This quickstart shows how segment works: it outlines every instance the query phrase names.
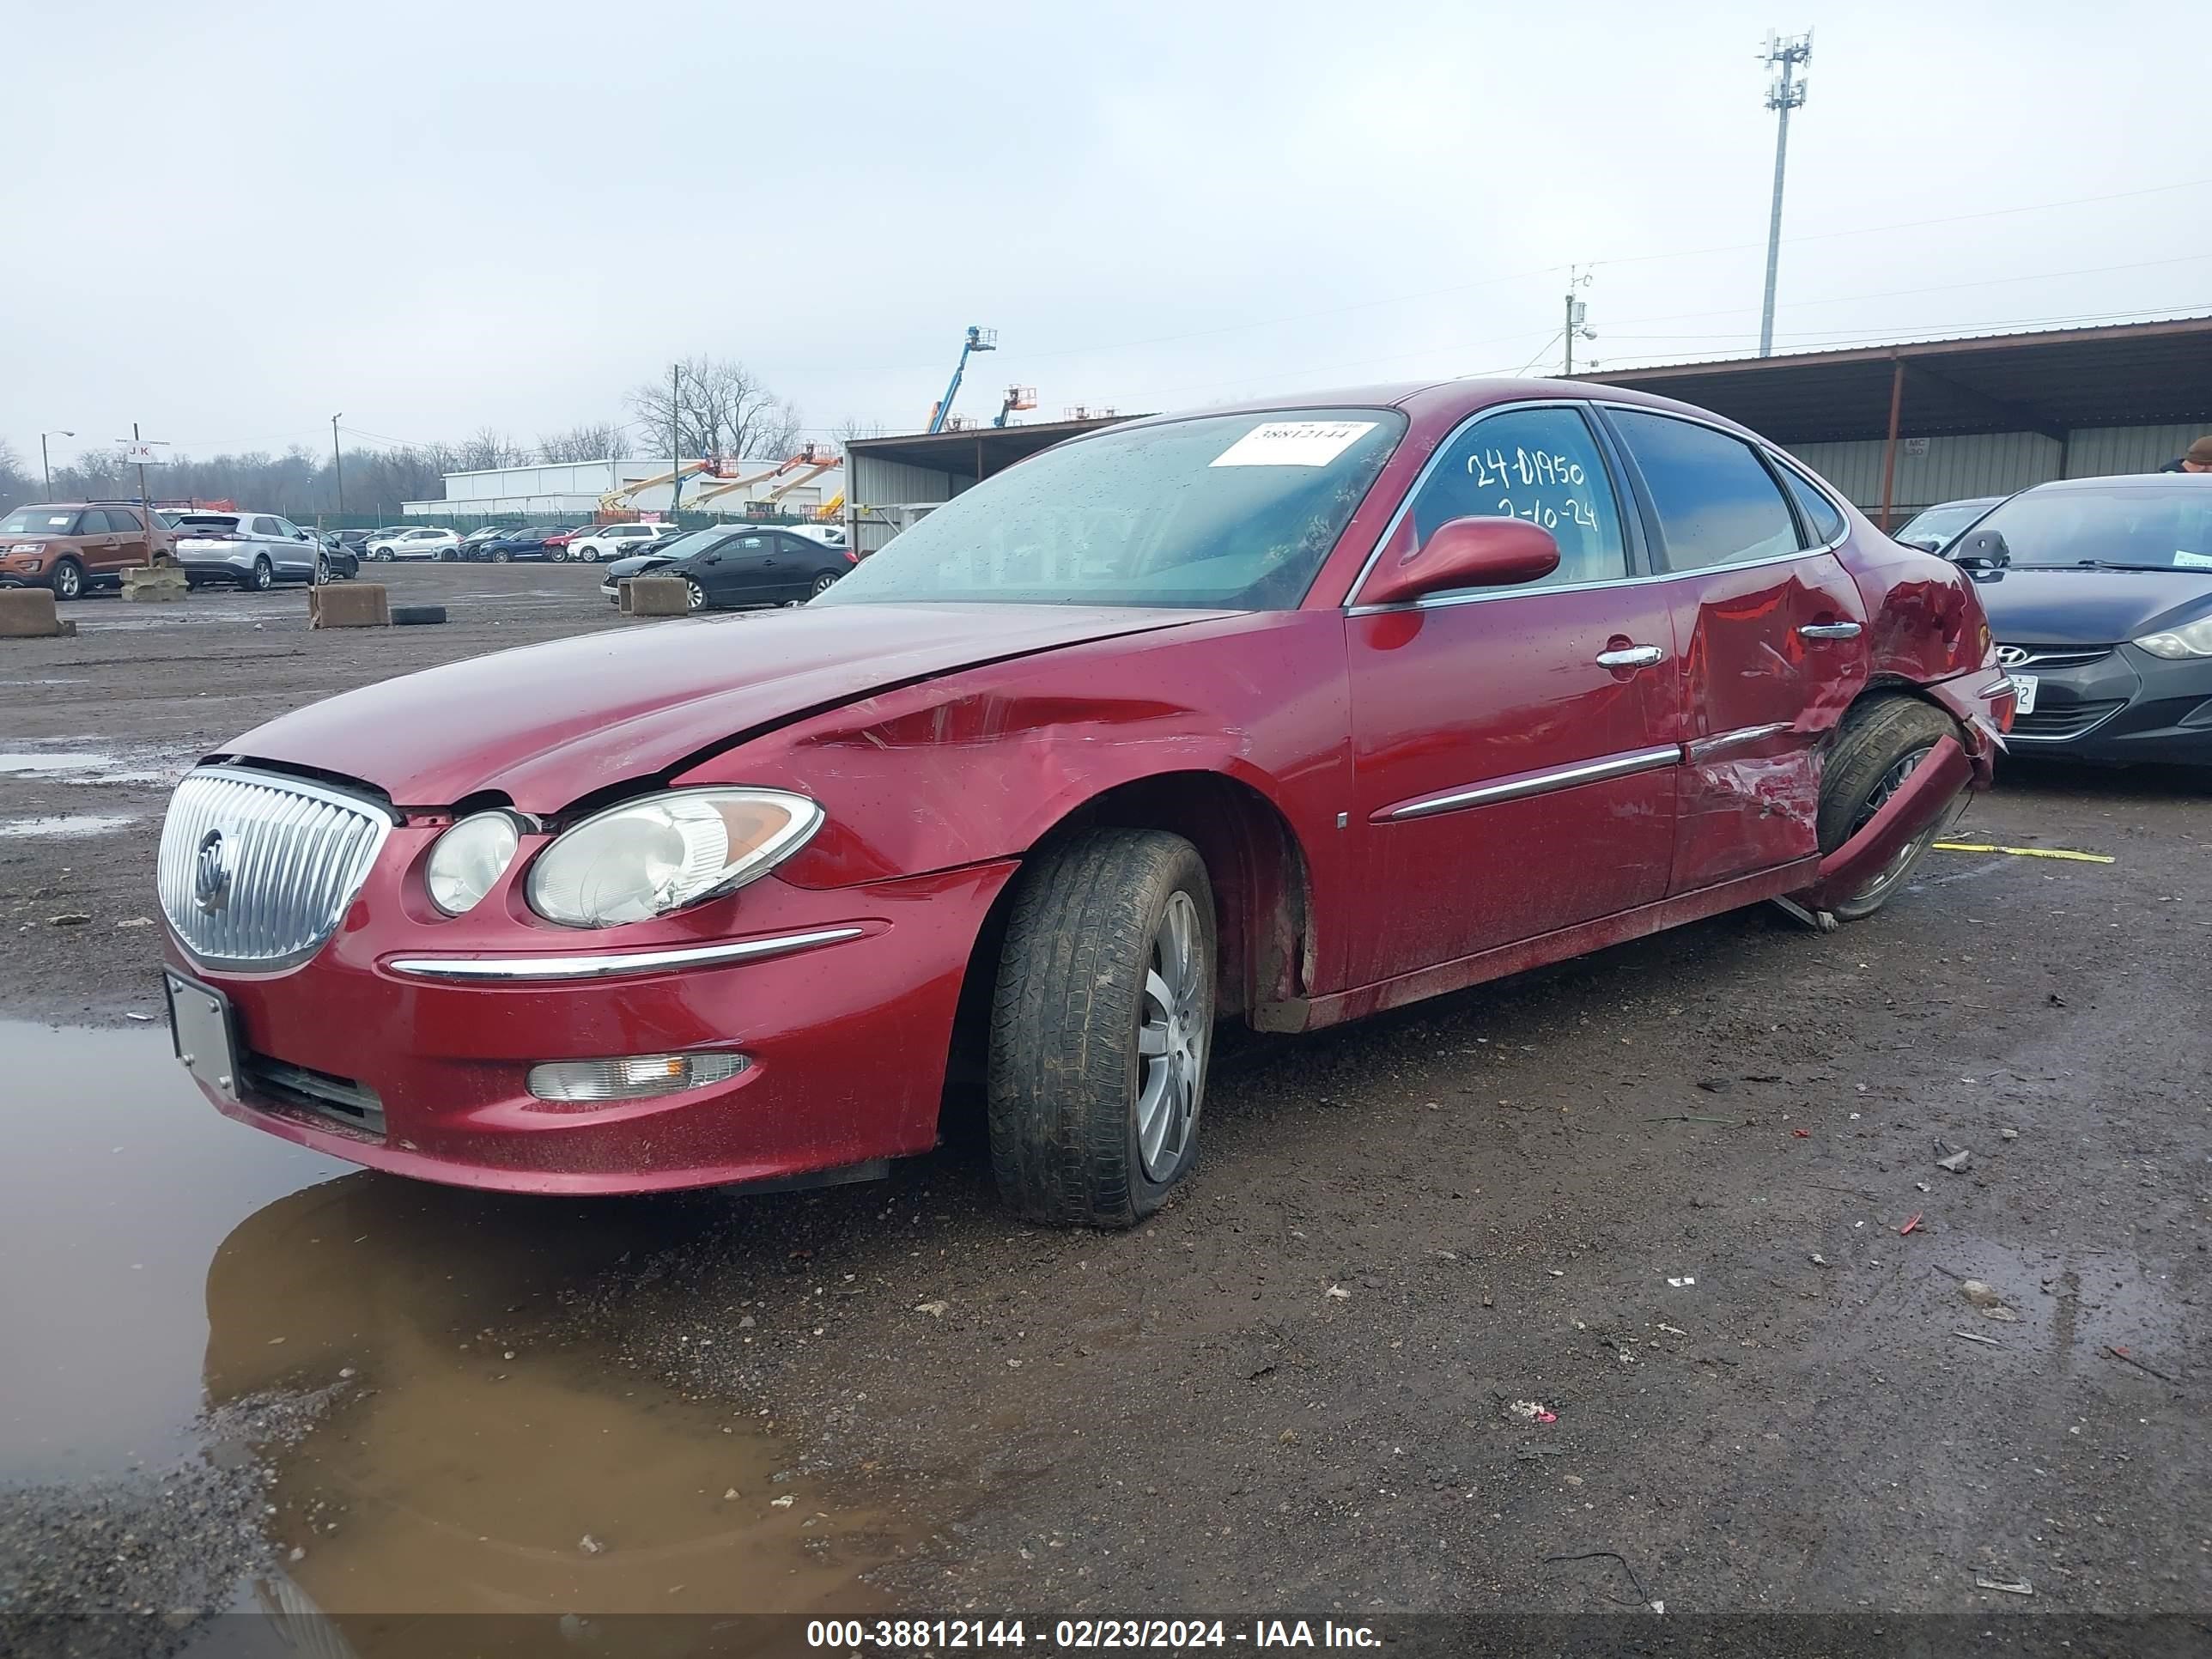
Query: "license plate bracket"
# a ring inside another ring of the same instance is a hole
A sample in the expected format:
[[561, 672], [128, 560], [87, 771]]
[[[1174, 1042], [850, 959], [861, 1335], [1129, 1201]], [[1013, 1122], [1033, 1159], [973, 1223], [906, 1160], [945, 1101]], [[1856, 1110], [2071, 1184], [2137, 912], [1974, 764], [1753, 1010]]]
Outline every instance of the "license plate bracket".
[[164, 975], [173, 1048], [179, 1060], [198, 1082], [233, 1102], [241, 1099], [234, 1012], [227, 997], [218, 990], [171, 971]]
[[2039, 682], [2038, 677], [2014, 672], [2009, 677], [2016, 695], [2015, 714], [2028, 714], [2035, 712]]

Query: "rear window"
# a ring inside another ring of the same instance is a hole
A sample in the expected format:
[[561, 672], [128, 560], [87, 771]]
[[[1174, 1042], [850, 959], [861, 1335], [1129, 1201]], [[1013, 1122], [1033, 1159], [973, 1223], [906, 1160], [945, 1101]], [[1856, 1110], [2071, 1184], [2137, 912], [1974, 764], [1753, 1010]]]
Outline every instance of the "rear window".
[[79, 515], [78, 510], [48, 507], [27, 507], [15, 510], [0, 523], [0, 534], [35, 534], [70, 535]]
[[177, 528], [188, 535], [195, 532], [235, 532], [240, 520], [236, 515], [204, 514], [179, 514]]

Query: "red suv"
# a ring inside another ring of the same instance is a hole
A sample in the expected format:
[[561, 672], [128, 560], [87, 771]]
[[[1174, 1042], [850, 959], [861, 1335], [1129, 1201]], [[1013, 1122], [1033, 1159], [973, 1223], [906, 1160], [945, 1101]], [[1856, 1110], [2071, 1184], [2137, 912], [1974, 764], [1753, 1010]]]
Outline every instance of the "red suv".
[[63, 503], [24, 506], [0, 519], [0, 586], [41, 586], [50, 588], [58, 600], [73, 600], [91, 586], [119, 586], [123, 570], [173, 559], [175, 535], [159, 517], [135, 503]]

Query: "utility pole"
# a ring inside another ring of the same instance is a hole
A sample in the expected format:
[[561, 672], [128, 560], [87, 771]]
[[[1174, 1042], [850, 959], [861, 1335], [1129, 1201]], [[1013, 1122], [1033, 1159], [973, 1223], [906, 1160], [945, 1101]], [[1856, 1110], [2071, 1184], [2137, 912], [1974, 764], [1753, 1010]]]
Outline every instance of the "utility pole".
[[672, 493], [669, 523], [674, 524], [679, 506], [683, 482], [681, 470], [684, 464], [681, 453], [680, 415], [680, 362], [672, 362], [671, 440], [672, 455]]
[[343, 412], [331, 416], [332, 436], [334, 477], [336, 485], [337, 516], [342, 518], [343, 514], [342, 460], [340, 450], [338, 424]]
[[51, 432], [42, 431], [40, 435], [44, 494], [50, 497], [52, 493], [47, 440], [52, 434], [74, 438], [74, 431], [64, 429], [55, 429]]
[[[150, 502], [146, 485], [143, 459], [137, 463], [137, 470], [140, 491], [140, 506], [150, 514]], [[135, 449], [141, 439], [139, 422], [133, 422], [133, 441]]]
[[1805, 102], [1807, 84], [1796, 70], [1809, 58], [1813, 37], [1810, 30], [1797, 37], [1778, 37], [1770, 33], [1760, 58], [1771, 69], [1765, 106], [1778, 115], [1774, 175], [1759, 352], [1762, 358], [1771, 354], [1790, 112]]
[[1573, 347], [1577, 338], [1595, 339], [1595, 331], [1586, 325], [1587, 304], [1577, 296], [1577, 289], [1589, 286], [1594, 279], [1592, 274], [1571, 265], [1569, 280], [1564, 302], [1565, 307], [1563, 378], [1571, 378], [1573, 372]]

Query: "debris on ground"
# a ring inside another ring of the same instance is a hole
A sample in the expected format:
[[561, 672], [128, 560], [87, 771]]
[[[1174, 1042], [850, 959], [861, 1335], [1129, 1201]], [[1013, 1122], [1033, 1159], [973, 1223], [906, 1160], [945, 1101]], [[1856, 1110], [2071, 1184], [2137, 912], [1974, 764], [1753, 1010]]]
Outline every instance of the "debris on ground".
[[913, 1310], [916, 1313], [941, 1319], [949, 1309], [949, 1303], [942, 1299], [927, 1301], [916, 1305]]
[[795, 1500], [793, 1495], [785, 1494], [770, 1500], [771, 1507], [787, 1508], [791, 1507]]
[[1624, 1556], [1613, 1551], [1595, 1551], [1577, 1553], [1551, 1555], [1543, 1558], [1546, 1565], [1597, 1559], [1608, 1559], [1618, 1563], [1626, 1575], [1638, 1598], [1638, 1601], [1626, 1601], [1608, 1594], [1607, 1599], [1620, 1606], [1645, 1606], [1656, 1613], [1664, 1613], [1665, 1602], [1650, 1597], [1631, 1565]]
[[1985, 1346], [2002, 1347], [2003, 1345], [1990, 1338], [1967, 1331], [1954, 1329], [1950, 1334], [1955, 1337], [1972, 1342]]
[[49, 925], [56, 927], [71, 927], [87, 925], [93, 920], [89, 914], [72, 912], [55, 915], [48, 918]]
[[1539, 1401], [1522, 1400], [1509, 1401], [1505, 1407], [1507, 1415], [1518, 1420], [1549, 1424], [1557, 1422], [1557, 1414]]
[[1829, 1265], [1824, 1256], [1820, 1253], [1815, 1252], [1811, 1254], [1809, 1259], [1812, 1265], [1826, 1268]]
[[1337, 1299], [1350, 1299], [1352, 1292], [1340, 1285], [1331, 1284], [1324, 1292], [1325, 1297]]
[[2002, 1295], [1986, 1282], [1970, 1278], [1960, 1285], [1960, 1292], [1964, 1298], [1975, 1306], [1984, 1309], [2001, 1304]]
[[1962, 1172], [1970, 1165], [1972, 1154], [1969, 1149], [1952, 1146], [1947, 1141], [1938, 1139], [1936, 1143], [1936, 1164], [1937, 1167], [1954, 1173]]
[[2019, 1131], [2015, 1128], [2008, 1128], [2000, 1129], [2001, 1139], [2007, 1141], [2016, 1141], [2019, 1137]]
[[1983, 1590], [2029, 1597], [2033, 1594], [2033, 1585], [2027, 1580], [1999, 1581], [1978, 1576], [1975, 1587]]
[[129, 929], [149, 927], [153, 925], [151, 917], [137, 916], [117, 921], [114, 925], [118, 928]]
[[1694, 1276], [1685, 1276], [1681, 1277], [1670, 1277], [1666, 1280], [1670, 1287], [1680, 1288], [1694, 1286], [1697, 1281]]
[[1900, 1237], [1910, 1235], [1920, 1227], [1923, 1212], [1917, 1212], [1899, 1227], [1898, 1231]]
[[2170, 1375], [2131, 1355], [2124, 1346], [2106, 1345], [2106, 1351], [2110, 1356], [2140, 1370], [2162, 1381], [2172, 1382], [2176, 1380]]
[[604, 1542], [590, 1534], [586, 1534], [580, 1539], [578, 1547], [580, 1552], [587, 1555], [595, 1555], [604, 1552], [606, 1547]]

